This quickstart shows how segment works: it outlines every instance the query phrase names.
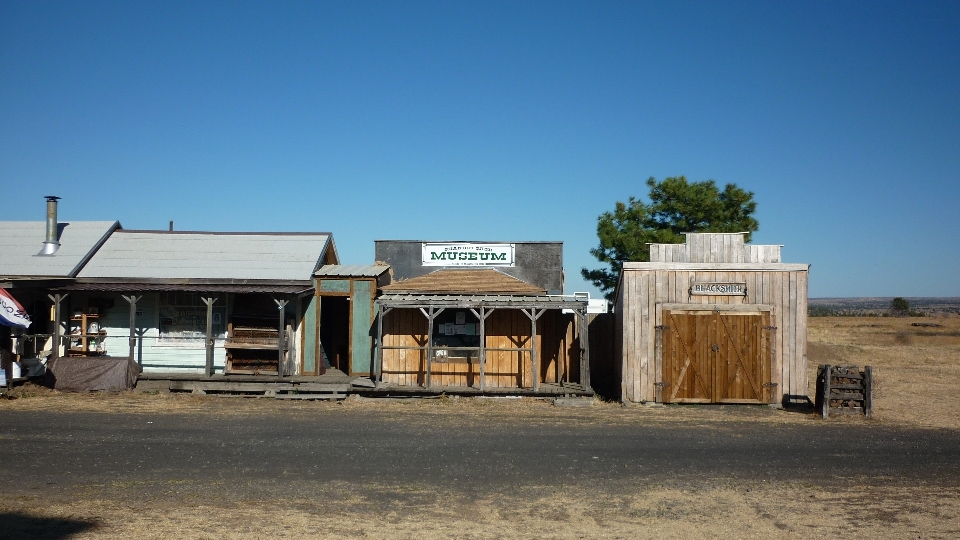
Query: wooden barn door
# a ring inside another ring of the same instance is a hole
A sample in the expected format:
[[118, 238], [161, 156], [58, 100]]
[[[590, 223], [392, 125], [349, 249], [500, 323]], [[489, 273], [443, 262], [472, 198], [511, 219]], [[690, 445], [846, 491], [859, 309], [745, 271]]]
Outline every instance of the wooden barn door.
[[768, 344], [764, 330], [769, 327], [769, 312], [672, 311], [664, 310], [663, 314], [662, 339], [662, 401], [668, 403], [767, 403], [770, 399], [771, 364]]

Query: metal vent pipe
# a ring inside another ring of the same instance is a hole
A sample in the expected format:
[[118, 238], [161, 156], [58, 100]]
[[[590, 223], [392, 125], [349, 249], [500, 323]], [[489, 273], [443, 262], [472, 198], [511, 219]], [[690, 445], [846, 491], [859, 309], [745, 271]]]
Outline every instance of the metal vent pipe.
[[59, 197], [55, 196], [46, 196], [47, 204], [46, 229], [46, 235], [40, 255], [50, 255], [54, 253], [59, 249], [60, 245], [58, 241], [58, 223], [57, 210]]

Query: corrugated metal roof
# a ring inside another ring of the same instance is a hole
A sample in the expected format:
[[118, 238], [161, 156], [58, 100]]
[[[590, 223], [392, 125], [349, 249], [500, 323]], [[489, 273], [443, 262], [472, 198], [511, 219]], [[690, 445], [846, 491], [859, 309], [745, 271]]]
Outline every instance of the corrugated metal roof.
[[114, 221], [63, 221], [59, 223], [59, 249], [52, 255], [38, 256], [46, 236], [46, 221], [17, 222], [5, 221], [0, 224], [0, 276], [8, 277], [29, 276], [62, 277], [73, 277], [96, 248], [120, 223]]
[[52, 290], [65, 291], [129, 292], [214, 292], [300, 294], [313, 291], [312, 285], [308, 283], [290, 284], [256, 283], [227, 284], [183, 283], [177, 282], [155, 283], [128, 283], [76, 283], [60, 287], [56, 287]]
[[453, 307], [464, 308], [477, 307], [512, 308], [516, 309], [523, 308], [574, 309], [587, 309], [587, 299], [580, 299], [568, 296], [524, 295], [433, 295], [411, 294], [385, 294], [376, 299], [376, 303], [386, 307], [400, 308], [431, 307]]
[[545, 290], [493, 269], [443, 269], [428, 274], [393, 283], [382, 288], [384, 292], [394, 293], [461, 294], [524, 294], [528, 295], [545, 294]]
[[318, 277], [377, 277], [388, 271], [390, 267], [383, 265], [323, 265], [314, 275]]
[[157, 279], [284, 280], [308, 280], [319, 265], [331, 238], [330, 233], [222, 233], [170, 231], [132, 231], [118, 230], [113, 234], [79, 274], [79, 278]]

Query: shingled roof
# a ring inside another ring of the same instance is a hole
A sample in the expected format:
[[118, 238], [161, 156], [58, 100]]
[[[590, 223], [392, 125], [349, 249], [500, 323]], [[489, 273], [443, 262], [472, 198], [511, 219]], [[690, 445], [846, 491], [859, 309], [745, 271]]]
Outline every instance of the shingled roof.
[[545, 290], [515, 278], [493, 269], [443, 269], [428, 274], [393, 283], [382, 288], [383, 292], [392, 294], [401, 293], [411, 293], [457, 295], [486, 295], [490, 294], [511, 295], [545, 295]]

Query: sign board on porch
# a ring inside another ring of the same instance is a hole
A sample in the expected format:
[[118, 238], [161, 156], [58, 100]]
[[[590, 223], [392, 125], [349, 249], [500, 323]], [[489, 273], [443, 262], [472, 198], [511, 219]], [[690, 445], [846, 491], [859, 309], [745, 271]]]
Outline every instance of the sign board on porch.
[[422, 266], [492, 266], [511, 267], [515, 266], [515, 244], [456, 243], [422, 243]]
[[690, 292], [691, 295], [726, 296], [746, 296], [746, 283], [728, 282], [719, 282], [707, 283], [703, 282], [697, 283], [696, 282], [691, 285]]

